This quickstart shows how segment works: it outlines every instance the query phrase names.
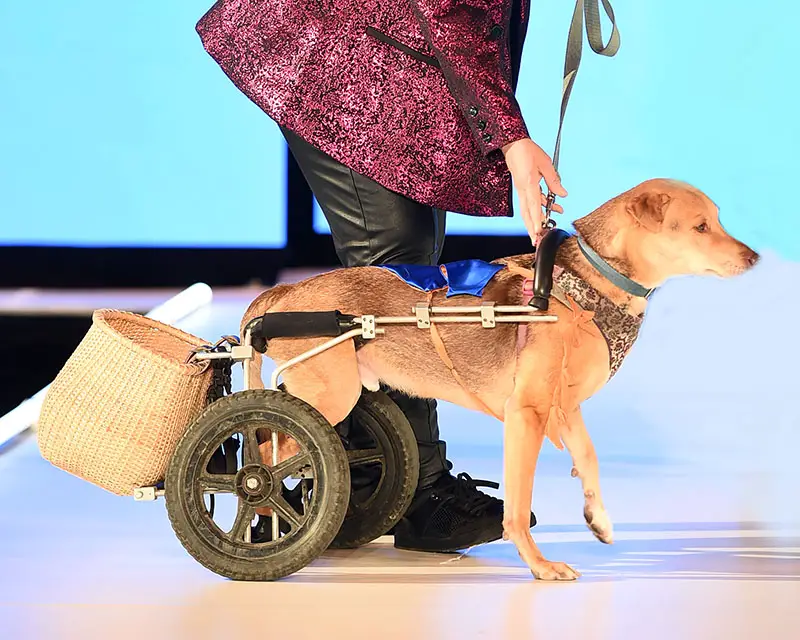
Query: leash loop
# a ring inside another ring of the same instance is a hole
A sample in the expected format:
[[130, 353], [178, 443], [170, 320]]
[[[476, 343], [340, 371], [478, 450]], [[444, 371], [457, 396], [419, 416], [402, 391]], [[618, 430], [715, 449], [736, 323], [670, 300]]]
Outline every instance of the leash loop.
[[[595, 53], [608, 57], [616, 56], [620, 45], [620, 37], [613, 8], [609, 0], [601, 0], [606, 15], [611, 22], [612, 30], [607, 43], [603, 44], [600, 9], [598, 0], [576, 0], [575, 6], [567, 40], [565, 59], [559, 124], [553, 156], [553, 165], [557, 172], [559, 166], [562, 130], [568, 103], [581, 61], [584, 25], [590, 47]], [[557, 224], [551, 218], [552, 210], [556, 197], [554, 193], [548, 191], [543, 228], [547, 230], [554, 228]]]

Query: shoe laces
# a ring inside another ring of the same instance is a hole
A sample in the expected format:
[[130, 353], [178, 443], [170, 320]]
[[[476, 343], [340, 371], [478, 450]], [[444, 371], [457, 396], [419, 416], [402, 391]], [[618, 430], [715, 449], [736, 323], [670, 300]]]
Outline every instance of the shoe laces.
[[448, 492], [452, 491], [450, 498], [457, 503], [459, 508], [474, 516], [480, 515], [490, 507], [502, 501], [479, 490], [479, 487], [498, 489], [499, 483], [485, 480], [473, 479], [469, 474], [462, 472], [453, 478], [453, 482], [444, 490]]

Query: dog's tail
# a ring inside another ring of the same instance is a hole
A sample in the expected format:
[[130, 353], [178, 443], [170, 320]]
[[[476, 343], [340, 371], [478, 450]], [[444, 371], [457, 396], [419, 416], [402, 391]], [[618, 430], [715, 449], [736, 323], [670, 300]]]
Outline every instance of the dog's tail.
[[291, 285], [283, 284], [279, 284], [261, 293], [248, 307], [242, 319], [240, 327], [240, 333], [243, 339], [246, 327], [254, 319], [268, 312], [286, 292], [290, 289]]

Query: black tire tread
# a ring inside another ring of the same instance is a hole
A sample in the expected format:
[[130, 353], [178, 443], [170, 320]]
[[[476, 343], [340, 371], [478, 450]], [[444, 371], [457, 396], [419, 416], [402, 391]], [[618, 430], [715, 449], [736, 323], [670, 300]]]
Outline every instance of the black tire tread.
[[[176, 536], [185, 549], [203, 566], [216, 574], [238, 581], [271, 581], [291, 575], [309, 564], [325, 552], [339, 530], [348, 506], [350, 489], [348, 462], [340, 438], [327, 420], [311, 406], [290, 394], [261, 389], [252, 389], [227, 396], [211, 404], [184, 433], [169, 464], [165, 480], [168, 516]], [[334, 476], [346, 478], [346, 483], [327, 481], [328, 490], [332, 492], [333, 513], [320, 528], [316, 537], [298, 544], [292, 551], [291, 560], [278, 567], [265, 567], [266, 562], [235, 560], [236, 568], [229, 562], [223, 563], [205, 548], [200, 552], [186, 534], [187, 522], [182, 510], [178, 505], [170, 506], [173, 501], [169, 500], [170, 487], [176, 486], [184, 459], [192, 450], [182, 451], [181, 443], [190, 441], [196, 433], [213, 427], [231, 408], [257, 402], [261, 410], [275, 399], [277, 393], [287, 408], [307, 414], [308, 420], [303, 423], [315, 436], [322, 451], [329, 451], [334, 467]]]
[[352, 549], [369, 543], [386, 533], [400, 520], [411, 503], [417, 488], [419, 477], [419, 456], [416, 438], [412, 428], [406, 417], [388, 395], [380, 391], [375, 392], [364, 390], [358, 403], [368, 406], [373, 413], [378, 414], [380, 422], [387, 429], [391, 429], [397, 437], [398, 450], [402, 458], [402, 469], [394, 469], [389, 472], [395, 475], [400, 474], [402, 485], [395, 495], [396, 499], [394, 504], [386, 505], [376, 505], [368, 521], [362, 521], [355, 527], [347, 525], [349, 519], [345, 520], [342, 529], [331, 544], [332, 549]]

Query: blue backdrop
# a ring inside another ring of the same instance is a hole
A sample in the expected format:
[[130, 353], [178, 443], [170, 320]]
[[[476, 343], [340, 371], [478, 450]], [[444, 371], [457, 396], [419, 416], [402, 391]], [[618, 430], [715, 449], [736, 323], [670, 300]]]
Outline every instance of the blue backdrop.
[[[193, 26], [212, 0], [141, 0], [135, 3], [47, 0], [37, 3], [4, 3], [0, 8], [0, 244], [48, 244], [90, 246], [282, 246], [285, 241], [285, 148], [276, 126], [232, 86], [201, 47]], [[723, 9], [691, 0], [656, 3], [614, 0], [623, 40], [617, 58], [600, 58], [586, 50], [567, 118], [561, 173], [569, 195], [564, 224], [645, 178], [663, 176], [685, 179], [706, 190], [722, 208], [724, 222], [734, 234], [761, 250], [770, 248], [791, 259], [800, 259], [800, 244], [792, 194], [800, 135], [797, 119], [796, 50], [793, 25], [800, 19], [800, 6], [787, 0], [771, 0], [755, 6], [742, 0], [729, 0]], [[573, 2], [534, 0], [519, 95], [532, 136], [548, 150], [553, 146], [560, 95], [562, 55]], [[483, 220], [452, 214], [448, 222], [450, 233], [522, 234], [520, 220]], [[238, 222], [253, 219], [264, 222], [256, 227]], [[316, 228], [324, 230], [324, 221], [317, 215]]]
[[[213, 0], [106, 2], [99, 0], [45, 0], [41, 2], [3, 2], [0, 6], [0, 204], [2, 215], [0, 243], [88, 246], [221, 246], [282, 247], [285, 243], [285, 149], [279, 130], [261, 111], [240, 94], [203, 50], [193, 26]], [[263, 221], [260, 225], [243, 224], [245, 219]]]

